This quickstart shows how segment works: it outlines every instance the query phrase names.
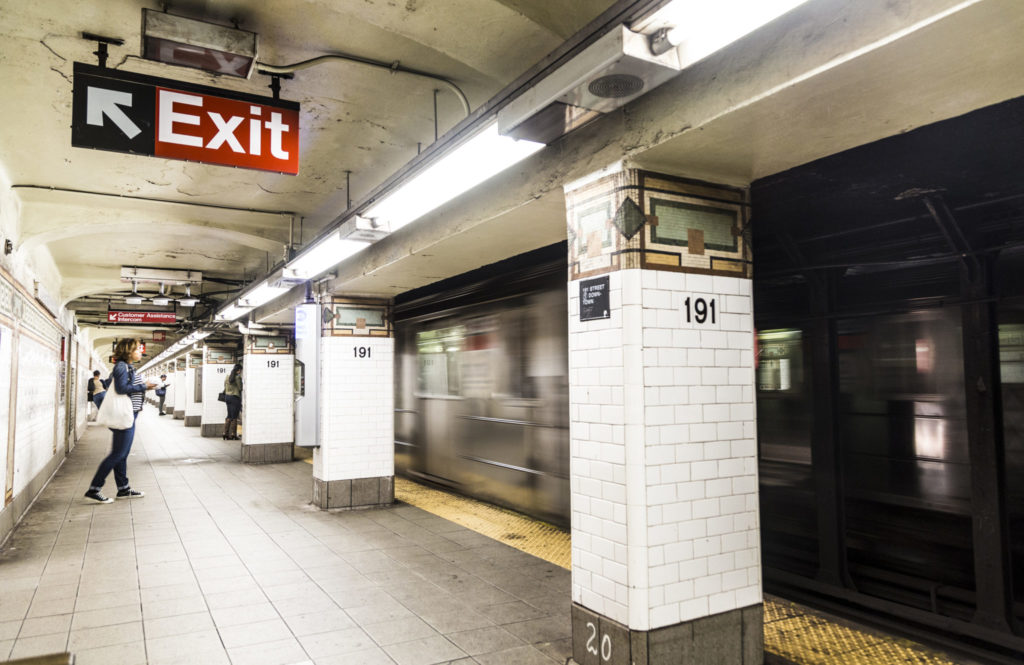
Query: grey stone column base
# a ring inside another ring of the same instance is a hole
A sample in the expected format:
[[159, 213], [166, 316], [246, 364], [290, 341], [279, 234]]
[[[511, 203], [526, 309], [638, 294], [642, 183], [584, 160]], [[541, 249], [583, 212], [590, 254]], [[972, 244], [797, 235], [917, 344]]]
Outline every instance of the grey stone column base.
[[313, 477], [312, 503], [322, 509], [349, 508], [355, 508], [390, 505], [394, 502], [394, 476], [327, 481]]
[[764, 662], [763, 639], [763, 608], [760, 604], [648, 631], [631, 629], [574, 603], [571, 607], [573, 659], [579, 665], [661, 665], [680, 663], [691, 665], [760, 665]]
[[265, 444], [241, 445], [241, 462], [251, 464], [262, 464], [291, 462], [293, 459], [293, 443], [278, 443], [276, 444]]
[[174, 407], [169, 405], [165, 404], [163, 410], [165, 414], [173, 414], [174, 412]]
[[184, 409], [179, 411], [173, 411], [173, 418], [177, 420], [183, 420], [185, 417], [185, 413]]
[[201, 437], [218, 438], [224, 436], [224, 422], [218, 423], [209, 423], [201, 424]]
[[199, 427], [201, 424], [201, 416], [190, 416], [186, 415], [184, 419], [186, 427]]

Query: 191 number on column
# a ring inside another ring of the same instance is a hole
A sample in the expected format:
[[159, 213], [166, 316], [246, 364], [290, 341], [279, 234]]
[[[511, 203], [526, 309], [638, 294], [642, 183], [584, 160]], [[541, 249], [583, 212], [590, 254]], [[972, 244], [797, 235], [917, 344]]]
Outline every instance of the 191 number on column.
[[685, 314], [687, 323], [695, 322], [699, 324], [709, 323], [716, 324], [716, 302], [714, 298], [707, 299], [700, 297], [693, 299], [687, 297], [684, 301]]
[[365, 346], [357, 346], [353, 348], [354, 356], [356, 358], [371, 358], [371, 347]]

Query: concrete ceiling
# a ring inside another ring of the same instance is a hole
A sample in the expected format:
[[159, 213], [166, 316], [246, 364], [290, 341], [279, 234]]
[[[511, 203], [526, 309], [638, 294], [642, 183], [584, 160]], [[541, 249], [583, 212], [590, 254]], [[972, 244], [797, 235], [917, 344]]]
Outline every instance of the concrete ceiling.
[[[339, 266], [329, 289], [389, 296], [565, 238], [563, 184], [620, 160], [649, 169], [738, 185], [861, 144], [1024, 94], [1018, 64], [1024, 60], [1024, 7], [1016, 0], [811, 0], [803, 6], [692, 67], [662, 87], [568, 135], [509, 172], [446, 205]], [[94, 63], [95, 44], [80, 38], [82, 30], [125, 39], [124, 47], [113, 47], [110, 65], [118, 69], [263, 95], [268, 78], [234, 79], [149, 62], [138, 57], [141, 9], [159, 4], [124, 0], [37, 0], [0, 7], [0, 77], [7, 93], [0, 98], [0, 161], [22, 207], [17, 252], [48, 257], [60, 273], [60, 300], [75, 309], [97, 311], [97, 301], [81, 298], [129, 290], [119, 280], [120, 265], [201, 270], [215, 281], [201, 287], [208, 294], [261, 275], [282, 256], [288, 240], [307, 241], [345, 209], [397, 171], [434, 139], [434, 83], [349, 63], [332, 63], [301, 71], [284, 84], [282, 97], [301, 103], [302, 151], [298, 177], [70, 147], [72, 62]], [[267, 0], [171, 2], [171, 12], [259, 32], [261, 62], [286, 65], [336, 50], [433, 72], [459, 84], [475, 109], [612, 4], [611, 0], [488, 0], [405, 1]], [[438, 126], [442, 134], [465, 115], [453, 95], [438, 94]], [[263, 320], [285, 321], [280, 304], [258, 311]], [[351, 171], [351, 191], [346, 191], [345, 171]]]
[[[466, 115], [456, 97], [434, 82], [353, 63], [333, 62], [302, 71], [283, 83], [282, 97], [301, 103], [301, 172], [293, 176], [70, 147], [73, 62], [96, 64], [96, 44], [80, 37], [83, 31], [126, 40], [124, 46], [112, 46], [108, 66], [121, 70], [267, 96], [268, 77], [255, 74], [246, 80], [160, 64], [140, 58], [141, 10], [167, 8], [172, 13], [258, 32], [260, 62], [283, 66], [327, 53], [342, 52], [434, 73], [458, 84], [475, 109], [611, 5], [613, 0], [404, 0], [396, 2], [317, 0], [182, 0], [165, 3], [130, 0], [37, 0], [0, 4], [0, 79], [5, 83], [0, 102], [0, 156], [3, 171], [21, 203], [20, 234], [15, 240], [17, 252], [45, 265], [51, 258], [60, 274], [59, 302], [75, 309], [88, 307], [79, 297], [131, 290], [119, 280], [121, 265], [200, 270], [208, 276], [235, 283], [254, 278], [281, 259], [290, 238], [308, 240], [346, 208], [346, 200], [359, 200], [434, 140], [434, 88], [442, 88], [437, 97], [437, 126], [442, 134]], [[223, 291], [223, 284], [204, 284], [200, 291]], [[350, 171], [351, 192], [346, 190], [346, 171]]]

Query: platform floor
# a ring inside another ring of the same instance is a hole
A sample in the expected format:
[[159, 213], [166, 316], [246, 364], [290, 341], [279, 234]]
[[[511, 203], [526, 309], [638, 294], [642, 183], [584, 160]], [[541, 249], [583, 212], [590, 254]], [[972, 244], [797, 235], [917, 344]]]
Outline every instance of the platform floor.
[[[483, 534], [491, 517], [484, 510], [468, 517], [455, 502], [411, 486], [398, 491], [410, 502], [383, 509], [327, 513], [310, 506], [310, 466], [302, 462], [249, 467], [239, 462], [239, 443], [199, 437], [199, 428], [190, 428], [147, 407], [140, 417], [128, 471], [133, 486], [146, 492], [145, 498], [100, 505], [82, 498], [96, 465], [109, 449], [109, 431], [91, 427], [0, 552], [0, 660], [70, 650], [80, 665], [103, 664], [291, 665], [479, 663], [484, 664], [563, 664], [570, 655], [570, 582], [566, 555], [550, 532], [536, 525], [523, 527], [547, 539], [536, 557]], [[854, 654], [856, 646], [829, 652], [822, 638], [801, 653], [784, 654], [802, 663], [887, 662], [950, 663], [939, 655], [919, 649], [897, 661], [879, 651]], [[820, 626], [820, 619], [779, 603], [776, 613], [766, 605], [766, 645], [771, 624], [788, 621], [793, 635]], [[529, 548], [507, 522], [497, 537]]]

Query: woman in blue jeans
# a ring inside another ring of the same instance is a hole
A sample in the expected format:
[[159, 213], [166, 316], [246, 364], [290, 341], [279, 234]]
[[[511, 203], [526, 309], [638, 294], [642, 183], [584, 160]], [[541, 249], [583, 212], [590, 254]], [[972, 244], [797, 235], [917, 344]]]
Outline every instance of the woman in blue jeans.
[[[131, 428], [120, 430], [112, 429], [113, 437], [111, 452], [100, 464], [85, 497], [101, 503], [109, 503], [114, 500], [104, 495], [101, 491], [108, 474], [113, 470], [117, 487], [117, 498], [136, 498], [144, 496], [144, 492], [131, 489], [126, 470], [126, 462], [133, 441], [135, 424], [134, 419]], [[155, 383], [148, 383], [138, 376], [130, 363], [141, 361], [141, 348], [137, 339], [122, 339], [117, 344], [114, 355], [117, 361], [107, 383], [108, 389], [111, 383], [116, 393], [130, 395], [135, 419], [142, 408], [145, 391], [155, 387]]]

